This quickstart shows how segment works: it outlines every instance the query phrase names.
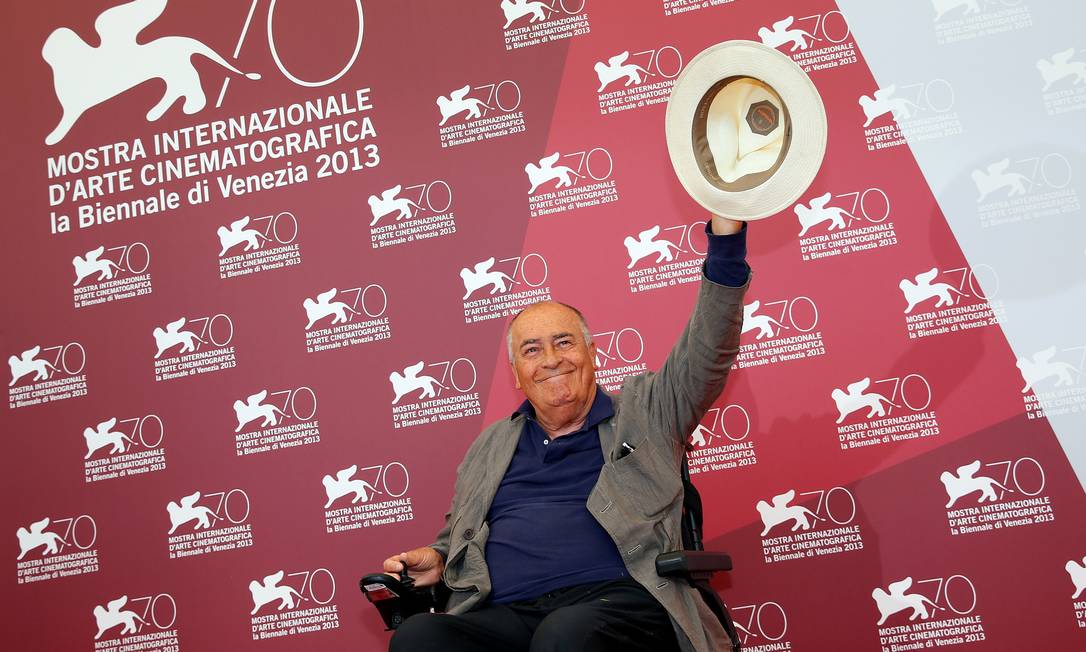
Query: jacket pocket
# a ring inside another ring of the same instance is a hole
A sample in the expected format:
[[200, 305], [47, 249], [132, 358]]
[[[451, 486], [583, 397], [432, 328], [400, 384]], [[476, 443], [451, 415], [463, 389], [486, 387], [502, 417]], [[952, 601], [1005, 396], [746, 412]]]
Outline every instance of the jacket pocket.
[[650, 439], [645, 439], [635, 450], [611, 464], [615, 483], [625, 502], [636, 512], [649, 519], [659, 518], [678, 501], [682, 499], [682, 481], [678, 470], [672, 469], [666, 460], [661, 458], [658, 445]]
[[453, 539], [442, 577], [445, 583], [454, 591], [476, 590], [487, 576], [487, 570], [485, 562], [485, 542], [488, 535], [488, 524], [484, 522], [476, 531], [469, 524], [461, 523], [466, 520], [462, 516], [457, 518], [451, 530]]

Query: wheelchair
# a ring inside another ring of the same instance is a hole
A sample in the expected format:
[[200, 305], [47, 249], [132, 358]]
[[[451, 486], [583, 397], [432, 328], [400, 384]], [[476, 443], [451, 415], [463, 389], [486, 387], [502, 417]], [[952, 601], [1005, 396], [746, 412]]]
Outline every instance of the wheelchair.
[[[741, 644], [734, 623], [726, 606], [710, 585], [710, 580], [716, 572], [732, 570], [732, 561], [729, 555], [719, 552], [705, 551], [702, 543], [703, 505], [699, 492], [691, 481], [687, 461], [684, 457], [682, 469], [684, 492], [681, 526], [683, 550], [659, 554], [654, 562], [658, 576], [685, 581], [695, 588], [722, 626], [736, 652], [740, 652]], [[442, 611], [452, 591], [441, 582], [432, 587], [416, 588], [406, 571], [401, 571], [399, 578], [383, 573], [372, 574], [362, 577], [359, 584], [361, 591], [378, 610], [388, 631], [398, 628], [406, 618], [417, 613]]]

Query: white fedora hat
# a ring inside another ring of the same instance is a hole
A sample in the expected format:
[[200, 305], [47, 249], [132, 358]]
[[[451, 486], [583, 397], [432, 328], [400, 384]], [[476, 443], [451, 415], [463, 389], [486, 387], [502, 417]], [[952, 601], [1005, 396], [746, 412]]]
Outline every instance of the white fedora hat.
[[785, 54], [757, 42], [737, 40], [714, 44], [693, 58], [676, 80], [668, 102], [665, 123], [667, 145], [674, 170], [685, 190], [701, 205], [715, 214], [744, 221], [762, 219], [784, 210], [802, 195], [816, 176], [826, 150], [827, 120], [821, 97], [808, 76]]

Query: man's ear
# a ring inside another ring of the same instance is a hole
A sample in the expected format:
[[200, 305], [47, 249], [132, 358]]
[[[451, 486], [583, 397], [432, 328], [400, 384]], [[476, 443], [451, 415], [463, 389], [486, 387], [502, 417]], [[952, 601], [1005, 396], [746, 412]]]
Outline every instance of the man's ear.
[[522, 388], [516, 368], [515, 363], [511, 362], [510, 365], [511, 372], [513, 376], [515, 388], [519, 390]]
[[594, 341], [588, 345], [589, 354], [593, 371], [597, 370], [596, 362], [597, 358], [597, 346]]

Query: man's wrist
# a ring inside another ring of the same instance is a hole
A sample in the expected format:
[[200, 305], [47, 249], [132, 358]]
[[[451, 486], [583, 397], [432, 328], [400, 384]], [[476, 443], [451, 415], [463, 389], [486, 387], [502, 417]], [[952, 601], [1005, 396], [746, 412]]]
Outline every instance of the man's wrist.
[[711, 214], [711, 218], [709, 221], [709, 226], [712, 233], [718, 235], [729, 235], [737, 233], [745, 228], [746, 223], [741, 221], [733, 220], [719, 215]]

